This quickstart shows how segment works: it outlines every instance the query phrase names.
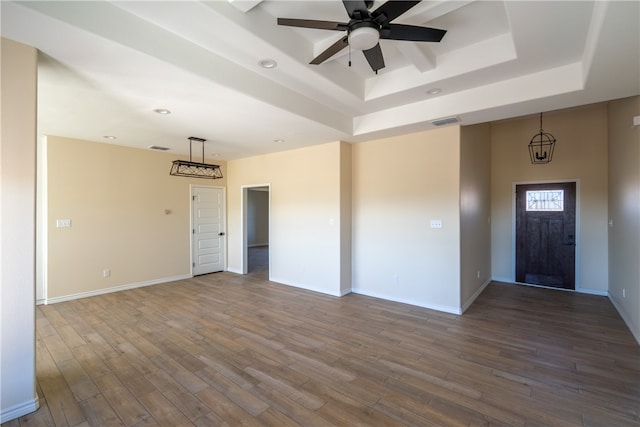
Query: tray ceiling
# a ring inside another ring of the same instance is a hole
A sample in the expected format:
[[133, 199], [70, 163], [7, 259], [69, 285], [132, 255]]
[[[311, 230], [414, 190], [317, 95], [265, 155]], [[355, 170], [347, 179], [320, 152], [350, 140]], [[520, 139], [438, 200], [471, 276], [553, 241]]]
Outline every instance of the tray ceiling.
[[[36, 47], [39, 51], [39, 129], [40, 133], [143, 148], [156, 144], [180, 153], [188, 153], [187, 136], [207, 138], [207, 156], [227, 160], [340, 140], [355, 142], [432, 128], [434, 120], [457, 115], [463, 126], [565, 108], [640, 94], [640, 2], [524, 1], [423, 1], [393, 22], [446, 29], [447, 33], [440, 44], [381, 40], [386, 66], [377, 75], [371, 71], [361, 52], [351, 51], [351, 67], [348, 48], [319, 66], [307, 63], [344, 34], [340, 32], [277, 26], [276, 17], [348, 21], [344, 6], [340, 1], [232, 1], [57, 2], [53, 1], [1, 2], [2, 36]], [[262, 68], [259, 63], [264, 59], [275, 60], [276, 68]], [[153, 109], [168, 108], [172, 114], [159, 116]], [[105, 135], [117, 136], [116, 140], [104, 140]]]

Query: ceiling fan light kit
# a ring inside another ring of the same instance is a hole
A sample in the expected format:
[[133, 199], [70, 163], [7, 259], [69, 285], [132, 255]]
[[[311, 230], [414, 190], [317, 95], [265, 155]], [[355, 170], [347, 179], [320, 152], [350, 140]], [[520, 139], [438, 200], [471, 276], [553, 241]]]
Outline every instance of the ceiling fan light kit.
[[379, 40], [379, 33], [377, 29], [367, 26], [362, 27], [358, 28], [351, 31], [348, 36], [348, 42], [350, 47], [355, 50], [367, 50], [371, 49], [377, 45]]
[[376, 73], [385, 66], [383, 55], [379, 42], [380, 39], [420, 42], [440, 42], [446, 33], [446, 30], [410, 25], [392, 23], [392, 21], [419, 3], [421, 1], [402, 1], [390, 0], [383, 4], [373, 11], [369, 11], [375, 2], [363, 0], [343, 0], [343, 4], [350, 19], [348, 23], [306, 19], [284, 18], [278, 18], [277, 23], [279, 25], [337, 31], [347, 31], [347, 35], [342, 37], [313, 59], [310, 64], [318, 65], [329, 59], [348, 46], [352, 49], [362, 51], [372, 70]]
[[[219, 165], [204, 163], [204, 145], [205, 139], [194, 137], [189, 137], [190, 145], [190, 156], [189, 161], [183, 160], [173, 160], [169, 175], [175, 176], [192, 177], [196, 178], [217, 179], [223, 178], [223, 176]], [[202, 142], [202, 163], [194, 162], [192, 160], [192, 145], [193, 141]]]

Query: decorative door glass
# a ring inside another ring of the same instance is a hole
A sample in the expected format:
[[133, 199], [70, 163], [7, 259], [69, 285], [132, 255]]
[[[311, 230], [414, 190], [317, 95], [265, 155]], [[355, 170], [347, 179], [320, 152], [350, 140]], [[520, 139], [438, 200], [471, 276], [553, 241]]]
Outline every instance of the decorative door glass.
[[526, 191], [526, 211], [555, 211], [560, 212], [564, 210], [564, 190], [537, 190], [535, 191]]

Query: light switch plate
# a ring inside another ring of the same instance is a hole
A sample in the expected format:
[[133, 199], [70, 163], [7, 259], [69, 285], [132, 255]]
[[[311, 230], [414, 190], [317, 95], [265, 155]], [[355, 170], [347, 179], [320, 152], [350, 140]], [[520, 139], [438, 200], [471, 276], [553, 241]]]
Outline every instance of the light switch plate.
[[442, 228], [442, 220], [431, 220], [430, 225], [432, 229], [438, 229]]
[[59, 228], [67, 228], [71, 227], [71, 220], [69, 219], [57, 219], [56, 222], [56, 227]]

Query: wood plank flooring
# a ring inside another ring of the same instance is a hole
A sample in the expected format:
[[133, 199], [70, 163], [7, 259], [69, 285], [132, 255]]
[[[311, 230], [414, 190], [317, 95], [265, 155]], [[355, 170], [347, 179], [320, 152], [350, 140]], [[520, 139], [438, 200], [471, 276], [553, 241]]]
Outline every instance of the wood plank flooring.
[[231, 273], [218, 273], [175, 282], [51, 305], [37, 307], [37, 387], [42, 406], [37, 412], [7, 423], [2, 427], [29, 426], [525, 426], [640, 426], [640, 349], [607, 298], [498, 283], [492, 283], [462, 317], [354, 294], [336, 298]]

